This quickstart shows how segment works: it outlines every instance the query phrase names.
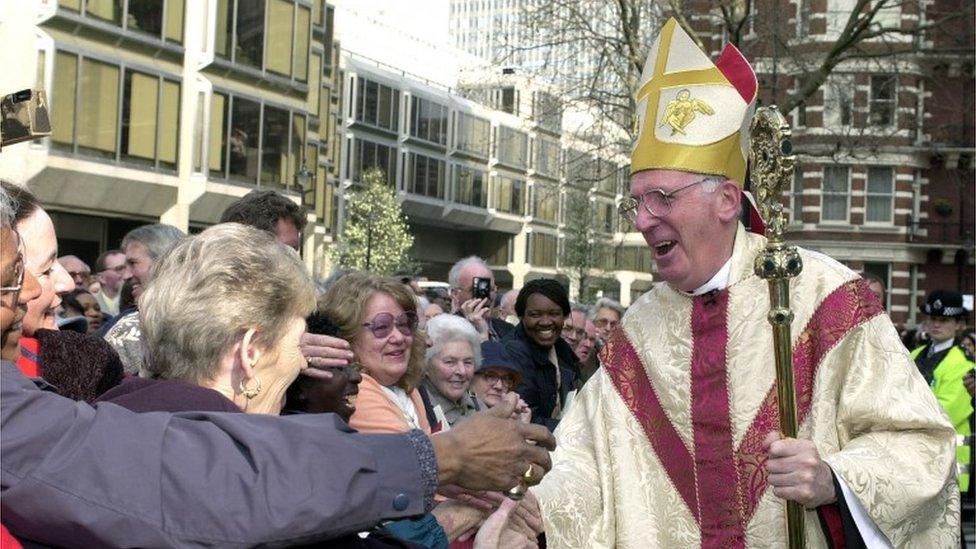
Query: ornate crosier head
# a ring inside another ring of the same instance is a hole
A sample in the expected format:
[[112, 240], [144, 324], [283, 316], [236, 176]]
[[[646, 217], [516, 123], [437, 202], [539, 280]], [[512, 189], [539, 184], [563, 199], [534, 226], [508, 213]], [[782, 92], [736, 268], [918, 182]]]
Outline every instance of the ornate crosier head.
[[793, 177], [796, 158], [792, 152], [791, 131], [787, 122], [776, 106], [758, 108], [753, 118], [750, 130], [751, 139], [749, 156], [751, 187], [757, 201], [761, 216], [766, 223], [766, 237], [773, 242], [781, 242], [785, 231], [786, 220], [780, 200], [783, 191], [788, 188]]

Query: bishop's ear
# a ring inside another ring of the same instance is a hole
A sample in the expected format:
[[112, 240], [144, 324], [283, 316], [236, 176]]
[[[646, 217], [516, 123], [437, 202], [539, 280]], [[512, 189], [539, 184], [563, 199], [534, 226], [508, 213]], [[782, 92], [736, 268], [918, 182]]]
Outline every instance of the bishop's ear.
[[725, 180], [716, 191], [718, 203], [716, 212], [720, 221], [724, 223], [729, 223], [737, 221], [741, 213], [742, 197], [742, 193], [738, 186], [733, 182], [729, 180]]

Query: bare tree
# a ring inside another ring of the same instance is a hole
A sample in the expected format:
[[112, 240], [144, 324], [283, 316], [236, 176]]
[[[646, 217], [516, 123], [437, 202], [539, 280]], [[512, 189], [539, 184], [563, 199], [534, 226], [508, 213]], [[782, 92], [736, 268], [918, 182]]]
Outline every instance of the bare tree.
[[[958, 8], [935, 12], [929, 0], [854, 0], [850, 12], [829, 14], [825, 17], [810, 18], [809, 0], [664, 0], [537, 0], [523, 2], [521, 26], [507, 44], [505, 61], [556, 84], [566, 106], [584, 105], [593, 110], [597, 124], [582, 138], [603, 149], [612, 143], [593, 141], [596, 134], [621, 136], [611, 144], [623, 151], [635, 138], [636, 118], [633, 96], [650, 46], [665, 17], [673, 15], [705, 51], [716, 52], [726, 43], [736, 44], [761, 69], [766, 80], [764, 92], [788, 114], [804, 106], [829, 83], [830, 75], [853, 63], [872, 64], [872, 72], [897, 74], [899, 61], [920, 54], [933, 33], [941, 32], [948, 22], [971, 19], [973, 0], [960, 0]], [[840, 131], [840, 150], [860, 146], [870, 149], [872, 140], [883, 142], [885, 130], [859, 120]], [[810, 154], [834, 154], [822, 147], [811, 147]], [[901, 18], [900, 13], [917, 14], [917, 18]], [[830, 22], [831, 28], [814, 28]]]

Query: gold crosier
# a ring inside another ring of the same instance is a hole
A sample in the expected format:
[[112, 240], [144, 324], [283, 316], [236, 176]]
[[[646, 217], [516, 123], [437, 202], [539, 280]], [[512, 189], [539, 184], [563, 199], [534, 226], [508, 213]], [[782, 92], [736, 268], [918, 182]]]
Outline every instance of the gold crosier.
[[[791, 325], [794, 315], [790, 307], [790, 280], [802, 271], [802, 262], [796, 247], [786, 245], [783, 238], [786, 222], [780, 197], [792, 180], [795, 162], [790, 139], [791, 131], [785, 119], [776, 106], [758, 108], [750, 127], [751, 141], [749, 156], [752, 189], [755, 194], [762, 218], [766, 221], [766, 248], [755, 258], [754, 269], [756, 274], [769, 282], [770, 308], [767, 319], [771, 325], [773, 334], [778, 408], [782, 433], [785, 437], [796, 438], [798, 430], [791, 339]], [[786, 510], [788, 542], [791, 549], [802, 549], [805, 545], [804, 509], [797, 501], [786, 501]]]
[[644, 119], [632, 159], [631, 173], [651, 169], [672, 169], [712, 175], [724, 175], [741, 185], [743, 178], [735, 175], [745, 173], [744, 159], [738, 154], [729, 155], [729, 151], [739, 152], [740, 137], [738, 130], [714, 143], [703, 145], [692, 145], [663, 142], [655, 137], [656, 116], [662, 88], [686, 87], [707, 84], [733, 87], [717, 67], [665, 73], [673, 35], [679, 27], [673, 19], [662, 28], [652, 76], [636, 92], [636, 101], [647, 100]]

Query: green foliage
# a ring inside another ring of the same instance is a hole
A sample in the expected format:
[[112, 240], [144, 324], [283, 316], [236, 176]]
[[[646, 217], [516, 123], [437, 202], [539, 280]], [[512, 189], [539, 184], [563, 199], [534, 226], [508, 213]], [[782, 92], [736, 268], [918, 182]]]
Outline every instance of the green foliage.
[[357, 269], [390, 276], [399, 271], [413, 271], [415, 266], [408, 253], [415, 239], [410, 232], [406, 217], [397, 201], [394, 189], [387, 185], [385, 176], [381, 170], [372, 169], [364, 172], [362, 186], [351, 192], [345, 202], [345, 222], [338, 246], [333, 249], [333, 257], [340, 267]]
[[602, 263], [603, 254], [607, 253], [607, 246], [597, 236], [593, 228], [598, 224], [594, 204], [584, 192], [571, 192], [566, 195], [563, 247], [560, 256], [560, 266], [567, 271], [578, 283], [578, 294], [574, 299], [581, 301], [592, 292], [588, 291], [591, 279], [590, 270], [596, 268]]

